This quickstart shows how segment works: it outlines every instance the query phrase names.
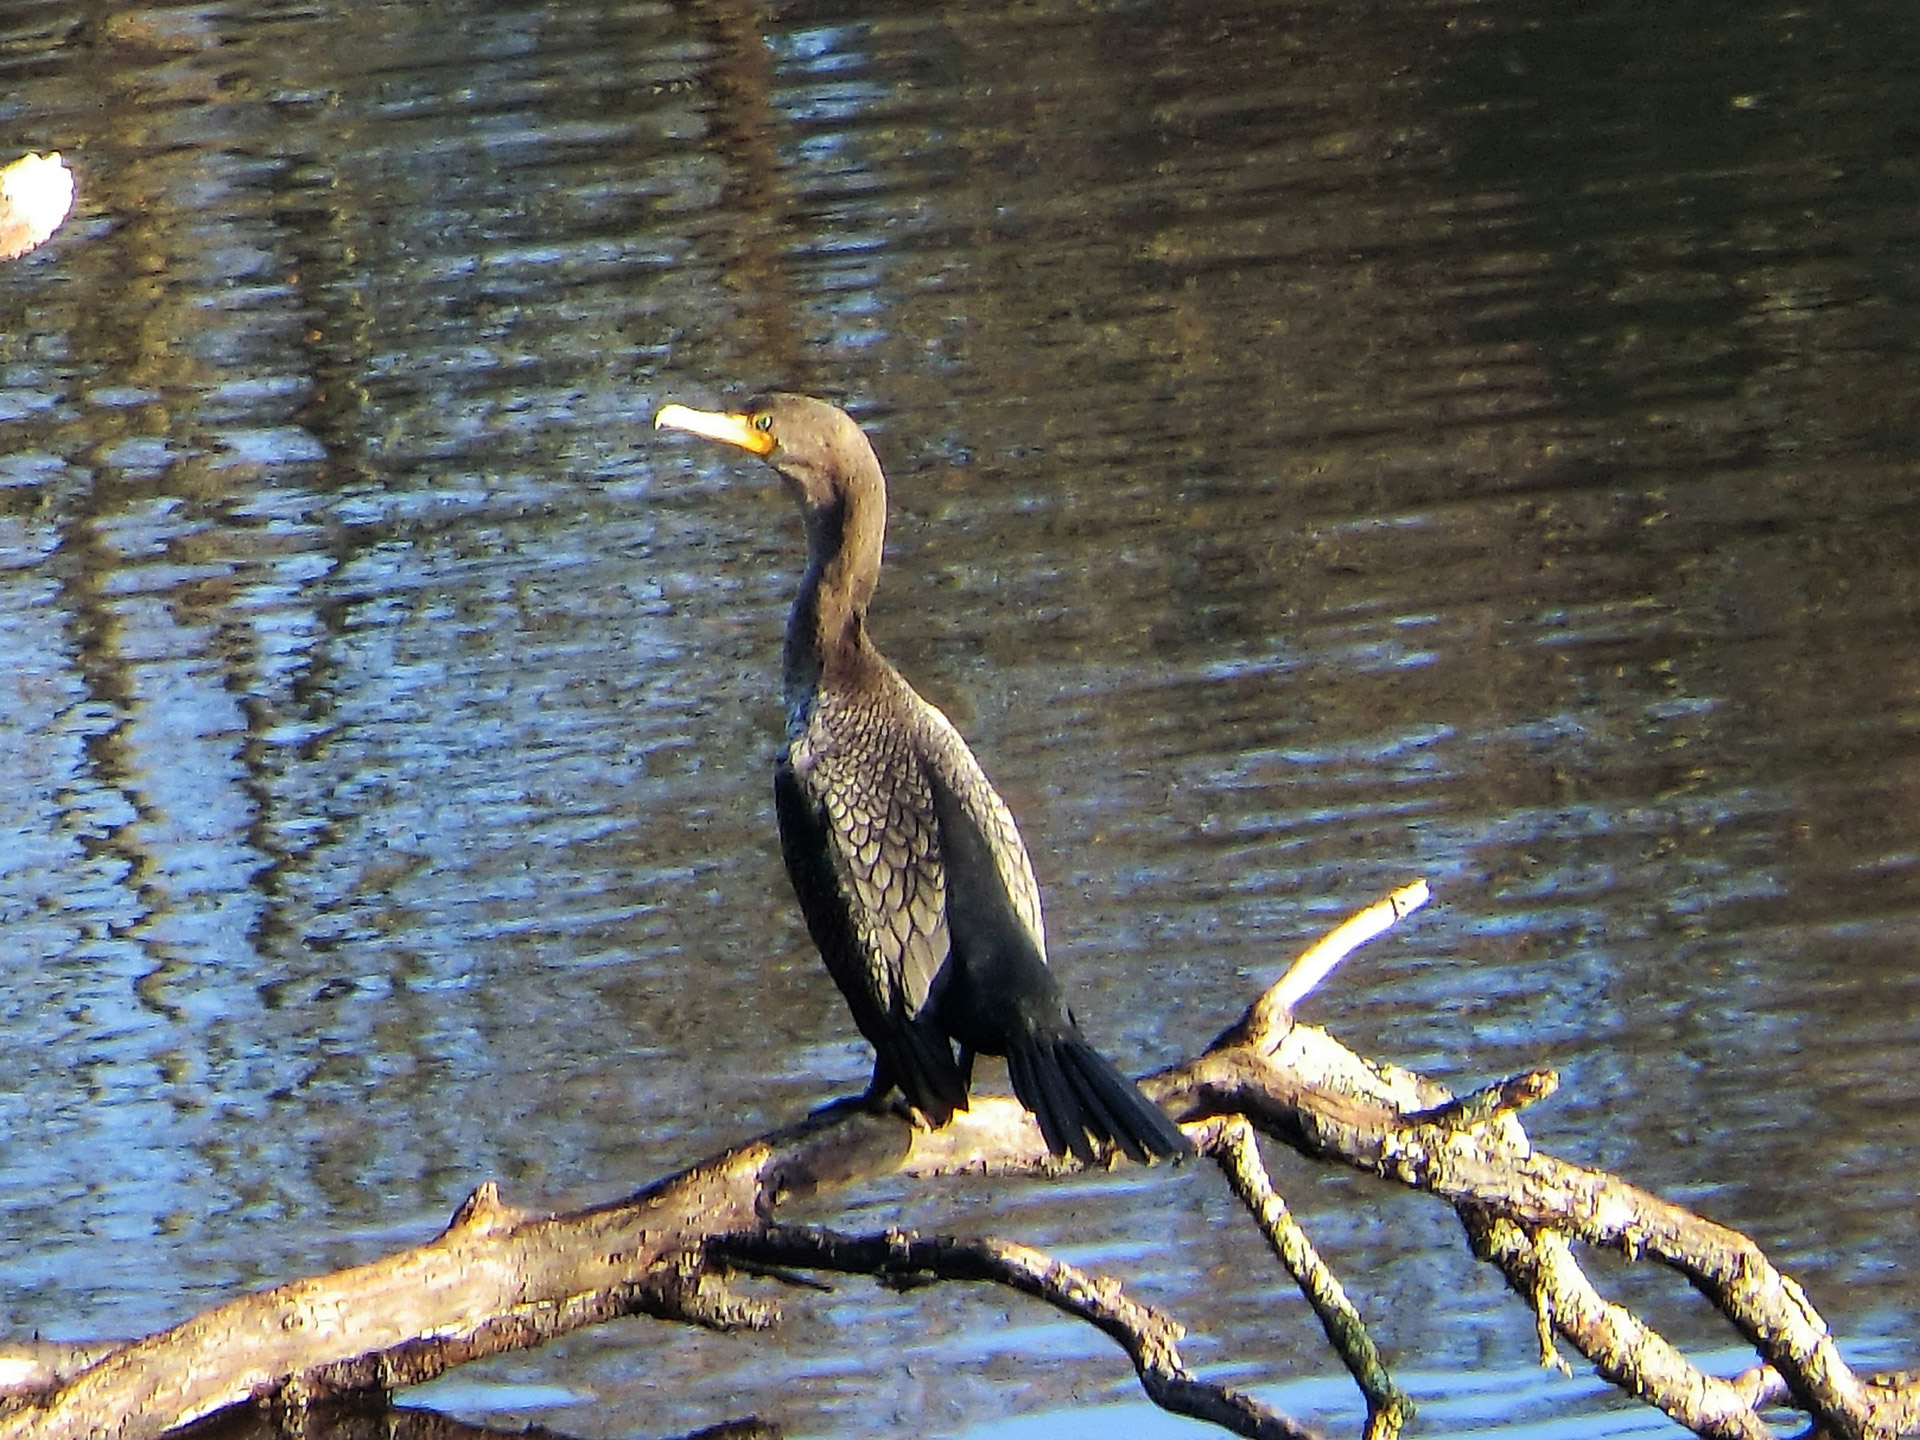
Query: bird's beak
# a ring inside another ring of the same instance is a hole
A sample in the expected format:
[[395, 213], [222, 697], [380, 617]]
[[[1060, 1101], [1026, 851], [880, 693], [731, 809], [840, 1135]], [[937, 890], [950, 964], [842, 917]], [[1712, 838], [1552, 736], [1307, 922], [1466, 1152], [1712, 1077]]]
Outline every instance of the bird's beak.
[[658, 410], [654, 423], [655, 428], [675, 429], [734, 445], [763, 459], [775, 448], [774, 435], [754, 427], [750, 414], [700, 411], [678, 404], [670, 404]]

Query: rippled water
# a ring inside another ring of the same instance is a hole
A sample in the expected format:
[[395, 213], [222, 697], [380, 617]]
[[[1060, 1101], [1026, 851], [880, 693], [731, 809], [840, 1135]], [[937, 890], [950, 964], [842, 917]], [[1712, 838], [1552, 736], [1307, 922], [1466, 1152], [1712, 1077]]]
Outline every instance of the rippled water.
[[[1024, 823], [1077, 1010], [1117, 1060], [1144, 1069], [1203, 1044], [1302, 943], [1349, 909], [1424, 874], [1438, 903], [1336, 978], [1311, 1012], [1359, 1048], [1465, 1084], [1534, 1064], [1566, 1075], [1534, 1135], [1753, 1232], [1868, 1351], [1910, 1352], [1920, 1260], [1913, 1205], [1920, 1025], [1920, 352], [1920, 22], [1907, 7], [1553, 5], [351, 6], [319, 2], [116, 10], [19, 3], [0, 13], [0, 139], [68, 156], [82, 188], [66, 232], [0, 273], [0, 738], [17, 774], [0, 792], [1, 1304], [12, 1331], [94, 1337], [156, 1328], [217, 1297], [423, 1239], [487, 1175], [527, 1205], [601, 1200], [862, 1083], [868, 1063], [785, 892], [769, 813], [779, 631], [799, 567], [797, 524], [765, 476], [644, 428], [654, 406], [784, 383], [845, 398], [875, 433], [895, 496], [876, 635], [968, 735]], [[808, 1434], [1101, 1423], [1134, 1388], [1105, 1341], [1002, 1296], [849, 1288], [801, 1301], [778, 1340], [619, 1327], [461, 1376], [457, 1407], [588, 1435], [667, 1434], [754, 1411]], [[1346, 1413], [1317, 1333], [1207, 1173], [862, 1196], [835, 1217], [1011, 1233], [1120, 1274], [1189, 1323], [1189, 1356], [1302, 1409]], [[1432, 1205], [1281, 1158], [1280, 1182], [1442, 1427], [1625, 1433], [1647, 1419], [1529, 1372], [1533, 1329]], [[1727, 1344], [1675, 1282], [1602, 1264], [1608, 1285], [1699, 1350]]]

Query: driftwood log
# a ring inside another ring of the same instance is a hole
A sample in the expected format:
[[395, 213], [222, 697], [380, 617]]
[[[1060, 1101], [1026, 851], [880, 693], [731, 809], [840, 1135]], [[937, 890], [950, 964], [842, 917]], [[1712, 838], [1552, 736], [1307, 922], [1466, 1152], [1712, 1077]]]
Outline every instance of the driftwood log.
[[[831, 1270], [896, 1280], [989, 1282], [1023, 1291], [1100, 1327], [1124, 1349], [1154, 1402], [1246, 1436], [1301, 1437], [1309, 1431], [1246, 1394], [1194, 1377], [1179, 1357], [1179, 1324], [1098, 1278], [1018, 1243], [889, 1232], [855, 1236], [779, 1222], [781, 1202], [892, 1174], [930, 1180], [964, 1172], [1040, 1176], [1060, 1172], [1027, 1114], [1012, 1101], [983, 1098], [939, 1132], [845, 1104], [715, 1156], [618, 1202], [566, 1215], [535, 1215], [505, 1205], [491, 1181], [476, 1190], [437, 1239], [368, 1264], [242, 1297], [128, 1345], [0, 1345], [0, 1440], [152, 1437], [235, 1406], [268, 1405], [288, 1415], [337, 1397], [376, 1396], [433, 1378], [468, 1360], [525, 1347], [609, 1318], [641, 1314], [722, 1329], [765, 1328], [777, 1319], [771, 1304], [735, 1295], [727, 1282], [740, 1269]], [[1553, 1088], [1551, 1074], [1522, 1075], [1460, 1100], [1407, 1072], [1371, 1064], [1291, 1015], [1300, 997], [1348, 951], [1426, 899], [1418, 884], [1364, 912], [1312, 950], [1201, 1055], [1141, 1082], [1215, 1163], [1311, 1303], [1368, 1403], [1368, 1437], [1392, 1437], [1410, 1413], [1358, 1318], [1271, 1186], [1254, 1135], [1430, 1193], [1455, 1207], [1476, 1255], [1496, 1266], [1536, 1316], [1547, 1361], [1559, 1336], [1613, 1383], [1703, 1436], [1770, 1437], [1761, 1408], [1790, 1407], [1841, 1440], [1880, 1440], [1920, 1431], [1920, 1376], [1857, 1376], [1800, 1289], [1745, 1238], [1606, 1174], [1533, 1151], [1514, 1113]], [[1700, 1373], [1660, 1336], [1595, 1290], [1574, 1259], [1574, 1241], [1677, 1269], [1755, 1349], [1755, 1368], [1726, 1380]]]

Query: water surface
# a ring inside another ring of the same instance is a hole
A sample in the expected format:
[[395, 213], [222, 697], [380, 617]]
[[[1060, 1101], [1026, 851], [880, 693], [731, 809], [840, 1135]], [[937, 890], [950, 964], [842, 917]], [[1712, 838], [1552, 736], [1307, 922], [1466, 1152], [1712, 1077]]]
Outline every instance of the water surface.
[[[869, 1059], [810, 949], [779, 867], [770, 807], [780, 625], [800, 567], [798, 523], [765, 473], [645, 428], [652, 409], [784, 384], [840, 397], [869, 425], [894, 485], [876, 636], [964, 730], [1021, 820], [1046, 892], [1053, 953], [1088, 1029], [1122, 1065], [1144, 1070], [1203, 1045], [1299, 947], [1351, 909], [1424, 875], [1438, 902], [1339, 975], [1310, 1010], [1355, 1047], [1459, 1084], [1554, 1065], [1565, 1087], [1531, 1122], [1543, 1147], [1623, 1174], [1755, 1235], [1864, 1353], [1912, 1359], [1920, 909], [1920, 313], [1920, 20], [1886, 2], [1832, 10], [1602, 5], [350, 6], [322, 2], [101, 10], [21, 3], [0, 22], [0, 135], [20, 149], [60, 149], [81, 176], [76, 219], [0, 282], [0, 738], [16, 776], [0, 793], [1, 1306], [14, 1333], [133, 1335], [232, 1293], [420, 1241], [486, 1176], [524, 1205], [603, 1200], [863, 1083]], [[587, 1436], [665, 1435], [756, 1412], [802, 1433], [966, 1432], [1020, 1418], [1059, 1434], [1136, 1391], [1105, 1341], [1007, 1296], [848, 1287], [790, 1305], [777, 1340], [618, 1326], [466, 1375], [465, 1412]], [[831, 1218], [1012, 1234], [1115, 1274], [1189, 1324], [1189, 1358], [1309, 1413], [1348, 1414], [1317, 1331], [1208, 1172], [856, 1195]], [[1280, 1155], [1276, 1176], [1402, 1370], [1421, 1377], [1433, 1426], [1624, 1433], [1649, 1417], [1531, 1372], [1533, 1328], [1434, 1205]], [[1674, 1280], [1601, 1262], [1606, 1285], [1692, 1350], [1730, 1343]]]

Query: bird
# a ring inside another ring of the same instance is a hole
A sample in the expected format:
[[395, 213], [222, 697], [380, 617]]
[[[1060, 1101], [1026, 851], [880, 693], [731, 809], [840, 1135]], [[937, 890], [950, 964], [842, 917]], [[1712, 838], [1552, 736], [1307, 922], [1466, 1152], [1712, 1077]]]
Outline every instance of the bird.
[[897, 1088], [928, 1126], [937, 1129], [969, 1106], [975, 1055], [1004, 1056], [1015, 1095], [1036, 1120], [1050, 1154], [1089, 1164], [1109, 1145], [1140, 1164], [1194, 1153], [1182, 1130], [1086, 1039], [1047, 960], [1040, 891], [1016, 822], [957, 729], [884, 658], [868, 634], [867, 614], [881, 572], [887, 484], [874, 448], [859, 424], [836, 404], [779, 392], [750, 402], [745, 410], [703, 411], [672, 403], [657, 411], [654, 425], [731, 445], [771, 465], [800, 506], [809, 555], [785, 631], [782, 666], [786, 727], [773, 781], [782, 856], [814, 944], [876, 1057], [864, 1102], [877, 1108]]

